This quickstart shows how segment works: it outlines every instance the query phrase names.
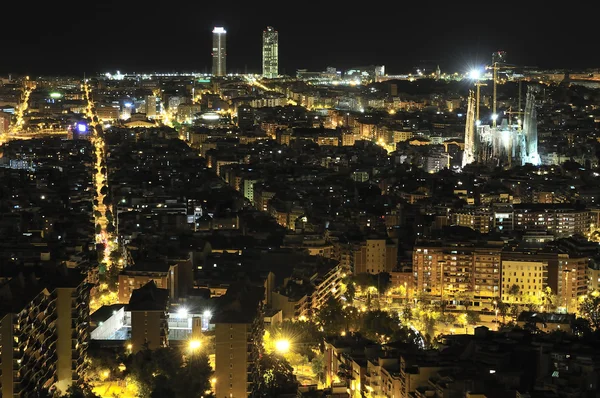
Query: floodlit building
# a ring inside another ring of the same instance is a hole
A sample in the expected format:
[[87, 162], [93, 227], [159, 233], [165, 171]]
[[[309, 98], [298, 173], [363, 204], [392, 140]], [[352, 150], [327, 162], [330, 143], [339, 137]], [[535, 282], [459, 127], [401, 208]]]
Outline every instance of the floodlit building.
[[222, 27], [215, 27], [212, 32], [213, 34], [212, 61], [212, 74], [215, 76], [226, 76], [226, 30]]
[[263, 61], [263, 78], [276, 78], [278, 75], [278, 33], [273, 27], [269, 26], [263, 32], [263, 45], [262, 49]]

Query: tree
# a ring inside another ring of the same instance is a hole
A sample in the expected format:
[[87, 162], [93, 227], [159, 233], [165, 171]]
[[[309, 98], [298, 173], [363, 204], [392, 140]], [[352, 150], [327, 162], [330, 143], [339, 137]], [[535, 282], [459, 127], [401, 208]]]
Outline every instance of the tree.
[[346, 287], [346, 291], [345, 289], [344, 295], [349, 303], [352, 303], [354, 299], [356, 291], [355, 286], [350, 276], [348, 276], [343, 279], [343, 283]]
[[381, 272], [383, 273], [375, 274], [363, 273], [352, 276], [352, 280], [360, 287], [364, 290], [372, 287], [378, 290], [379, 294], [384, 294], [391, 286], [391, 275], [386, 272]]
[[319, 349], [322, 341], [323, 341], [323, 334], [315, 323], [311, 321], [296, 321], [286, 320], [281, 323], [272, 325], [267, 329], [268, 335], [275, 339], [285, 336], [291, 338], [296, 351], [300, 354], [306, 357], [309, 362], [315, 355], [313, 350]]
[[466, 313], [466, 317], [467, 323], [471, 325], [475, 325], [481, 321], [479, 313], [478, 313], [474, 311], [467, 311]]
[[506, 317], [510, 308], [510, 306], [508, 303], [502, 302], [502, 301], [498, 299], [497, 302], [497, 309], [502, 318], [502, 323], [506, 323], [505, 320]]
[[260, 397], [275, 397], [284, 394], [297, 393], [298, 383], [292, 367], [283, 357], [275, 354], [263, 354], [259, 361], [258, 367], [259, 369], [259, 379], [254, 391], [253, 396]]
[[136, 382], [139, 396], [145, 398], [163, 397], [188, 398], [203, 396], [205, 391], [210, 389], [210, 378], [212, 374], [207, 354], [201, 353], [194, 354], [185, 360], [180, 349], [168, 347], [150, 350], [146, 347], [134, 355], [130, 356], [129, 363], [127, 370]]
[[405, 304], [402, 308], [401, 312], [400, 313], [400, 317], [403, 323], [407, 323], [411, 321], [413, 317], [412, 310], [412, 309], [409, 304]]
[[543, 307], [543, 311], [554, 312], [558, 306], [558, 296], [554, 293], [550, 287], [546, 287], [542, 292], [541, 298], [541, 302]]
[[102, 232], [102, 228], [100, 224], [96, 224], [95, 228], [95, 232], [96, 234], [100, 234]]
[[[173, 388], [175, 392], [175, 396], [179, 398], [195, 398], [201, 395], [208, 397], [204, 392], [211, 389], [210, 380], [213, 372], [207, 355], [203, 354], [192, 354], [187, 360], [183, 367], [179, 370], [173, 384]], [[164, 398], [169, 395], [163, 395]]]
[[331, 295], [326, 302], [317, 313], [317, 318], [324, 330], [325, 334], [337, 334], [346, 329], [347, 325], [346, 318], [343, 307], [340, 301]]
[[380, 340], [384, 343], [388, 341], [395, 332], [400, 329], [400, 320], [395, 313], [378, 310], [366, 312], [363, 316], [362, 315], [360, 333], [367, 338], [375, 341]]
[[443, 323], [446, 326], [450, 326], [455, 324], [456, 322], [456, 315], [455, 315], [452, 313], [445, 313], [441, 315], [439, 319], [439, 322]]
[[520, 291], [520, 287], [518, 285], [514, 284], [509, 288], [508, 293], [508, 295], [512, 297], [513, 300], [511, 301], [516, 301], [516, 297], [518, 296]]
[[114, 225], [115, 224], [109, 223], [107, 225], [107, 232], [110, 233], [114, 233], [116, 229]]
[[94, 212], [94, 217], [99, 218], [103, 215], [102, 214], [100, 211], [96, 210]]
[[324, 354], [318, 354], [312, 359], [311, 364], [311, 368], [313, 373], [317, 378], [318, 381], [321, 382], [325, 380], [325, 361]]
[[109, 196], [105, 196], [102, 201], [102, 203], [106, 206], [110, 205], [110, 200]]
[[61, 395], [61, 398], [101, 398], [93, 393], [92, 389], [89, 385], [84, 383], [85, 384], [73, 384], [67, 389], [65, 394]]
[[105, 195], [107, 195], [108, 191], [108, 187], [105, 185], [103, 186], [102, 186], [100, 190], [100, 194]]
[[460, 302], [465, 308], [466, 311], [469, 311], [469, 307], [472, 305], [473, 297], [473, 292], [471, 291], [462, 291], [457, 293], [456, 293], [455, 297], [456, 301]]
[[591, 293], [593, 294], [588, 294], [586, 297], [581, 303], [579, 307], [579, 311], [583, 318], [589, 322], [593, 329], [597, 329], [600, 328], [600, 295], [595, 292]]

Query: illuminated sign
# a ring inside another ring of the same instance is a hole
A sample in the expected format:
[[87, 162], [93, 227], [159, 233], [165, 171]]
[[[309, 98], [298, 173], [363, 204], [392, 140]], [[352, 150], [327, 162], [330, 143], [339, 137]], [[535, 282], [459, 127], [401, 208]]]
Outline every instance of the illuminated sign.
[[84, 123], [78, 123], [77, 126], [77, 131], [80, 133], [86, 133], [87, 131], [87, 125]]
[[50, 97], [55, 99], [63, 97], [62, 96], [62, 94], [57, 92], [52, 92], [51, 94], [50, 92]]
[[215, 27], [212, 32], [213, 33], [221, 34], [225, 34], [226, 32], [226, 30], [222, 27]]

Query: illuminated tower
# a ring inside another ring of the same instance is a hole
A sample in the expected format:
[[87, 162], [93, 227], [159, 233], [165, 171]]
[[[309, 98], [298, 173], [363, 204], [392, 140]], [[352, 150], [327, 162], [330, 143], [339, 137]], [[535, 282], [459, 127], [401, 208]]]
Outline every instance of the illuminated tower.
[[475, 114], [475, 100], [474, 95], [472, 90], [470, 90], [468, 100], [467, 114], [466, 118], [465, 135], [465, 143], [462, 162], [463, 167], [469, 164], [474, 162], [476, 159], [476, 140], [475, 133], [476, 135]]
[[536, 166], [541, 163], [538, 151], [537, 117], [535, 106], [535, 95], [533, 87], [529, 85], [526, 97], [526, 101], [523, 125], [523, 130], [525, 137], [525, 145], [526, 147], [521, 150], [523, 155], [522, 164], [530, 163]]
[[276, 78], [278, 75], [278, 32], [273, 27], [269, 26], [263, 32], [263, 45], [262, 49], [263, 61], [263, 78]]
[[212, 30], [213, 36], [212, 61], [212, 74], [215, 76], [226, 76], [226, 30], [222, 27], [214, 27], [213, 32]]

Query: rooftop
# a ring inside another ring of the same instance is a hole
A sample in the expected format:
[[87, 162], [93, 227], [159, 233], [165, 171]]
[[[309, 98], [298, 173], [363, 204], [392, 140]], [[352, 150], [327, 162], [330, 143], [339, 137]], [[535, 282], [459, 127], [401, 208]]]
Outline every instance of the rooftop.
[[167, 289], [161, 289], [157, 287], [155, 282], [152, 280], [140, 288], [133, 291], [129, 302], [124, 309], [127, 311], [166, 311], [168, 306], [169, 292]]

